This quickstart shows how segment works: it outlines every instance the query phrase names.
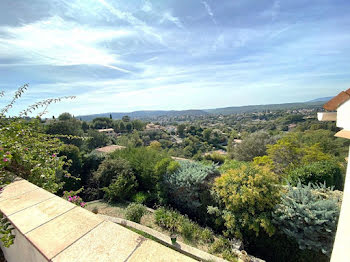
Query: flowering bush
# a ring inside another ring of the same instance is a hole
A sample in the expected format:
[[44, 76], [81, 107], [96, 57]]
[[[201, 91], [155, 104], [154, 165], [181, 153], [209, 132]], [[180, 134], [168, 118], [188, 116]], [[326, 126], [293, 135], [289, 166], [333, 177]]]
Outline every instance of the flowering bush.
[[72, 203], [78, 206], [80, 206], [84, 208], [86, 205], [86, 204], [81, 197], [76, 194], [80, 193], [83, 189], [83, 188], [77, 191], [64, 191], [63, 194], [64, 192], [63, 198]]

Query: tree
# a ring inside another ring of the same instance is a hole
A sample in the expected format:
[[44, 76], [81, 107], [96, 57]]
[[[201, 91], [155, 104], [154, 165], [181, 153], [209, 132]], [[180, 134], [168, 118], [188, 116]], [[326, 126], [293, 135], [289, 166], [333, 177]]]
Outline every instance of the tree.
[[105, 198], [111, 201], [117, 201], [124, 200], [128, 198], [132, 195], [132, 192], [137, 186], [136, 178], [128, 161], [121, 159], [117, 158], [115, 159], [107, 159], [103, 161], [94, 175], [97, 180], [99, 181], [99, 185], [105, 193]]
[[161, 143], [157, 141], [152, 141], [149, 146], [151, 148], [156, 150], [160, 150], [161, 148]]
[[82, 137], [84, 133], [82, 129], [82, 126], [80, 121], [73, 118], [67, 118], [66, 116], [62, 118], [67, 120], [57, 120], [49, 122], [49, 123], [46, 127], [46, 133], [52, 135], [56, 135], [66, 144], [72, 144], [79, 147], [82, 145], [82, 141], [81, 137]]
[[219, 173], [214, 166], [206, 166], [199, 163], [187, 161], [180, 161], [180, 167], [175, 173], [167, 173], [163, 180], [165, 189], [168, 193], [168, 201], [179, 210], [188, 214], [194, 216], [203, 221], [206, 220], [206, 209], [208, 205], [213, 204], [210, 192], [211, 185], [214, 177], [218, 177]]
[[300, 249], [308, 249], [316, 251], [320, 251], [324, 254], [330, 256], [332, 249], [334, 239], [340, 210], [341, 197], [325, 187], [313, 186], [311, 184], [307, 185], [301, 185], [300, 183], [295, 187], [289, 186], [286, 194], [282, 196], [281, 201], [277, 206], [273, 214], [274, 222], [283, 233], [295, 240], [298, 244]]
[[113, 120], [107, 117], [97, 117], [92, 120], [92, 127], [95, 129], [102, 129], [111, 128]]
[[161, 177], [155, 171], [155, 167], [158, 162], [164, 158], [169, 158], [164, 152], [147, 147], [138, 147], [136, 148], [127, 148], [123, 150], [114, 151], [114, 152], [110, 154], [110, 158], [122, 158], [128, 161], [135, 175], [139, 185], [138, 189], [145, 192], [150, 191], [155, 193], [157, 184], [160, 180]]
[[63, 190], [67, 190], [68, 191], [73, 190], [73, 191], [77, 190], [81, 188], [81, 183], [80, 178], [82, 170], [82, 157], [79, 148], [73, 145], [63, 145], [60, 150], [59, 155], [60, 156], [65, 156], [67, 161], [70, 165], [66, 168], [69, 173], [74, 177], [78, 179], [74, 179], [62, 177], [61, 180], [65, 183], [63, 187]]
[[242, 141], [242, 143], [236, 145], [229, 151], [233, 151], [233, 156], [236, 160], [241, 161], [252, 161], [255, 157], [262, 156], [266, 154], [266, 148], [267, 144], [272, 144], [274, 141], [274, 139], [270, 137], [269, 133], [263, 132], [257, 132], [250, 135]]
[[221, 214], [225, 222], [225, 226], [229, 235], [242, 238], [244, 232], [248, 232], [253, 231], [257, 236], [262, 229], [271, 236], [275, 230], [271, 220], [271, 213], [275, 205], [279, 202], [280, 194], [280, 186], [278, 177], [266, 168], [250, 164], [246, 164], [237, 169], [228, 171], [216, 179], [213, 188], [216, 197], [221, 208], [221, 213], [219, 208], [211, 209], [214, 213]]
[[184, 132], [186, 128], [187, 127], [183, 124], [181, 124], [177, 126], [177, 132], [180, 137], [183, 137], [184, 136]]
[[128, 123], [126, 122], [130, 122], [130, 117], [128, 116], [123, 116], [122, 119], [122, 121]]
[[291, 133], [278, 140], [275, 144], [271, 145], [267, 145], [267, 155], [260, 157], [255, 157], [254, 162], [260, 165], [266, 165], [272, 169], [276, 174], [288, 174], [292, 170], [300, 166], [308, 164], [312, 162], [327, 160], [332, 160], [333, 156], [329, 154], [323, 152], [319, 144], [308, 145], [303, 143], [299, 136], [301, 134], [295, 133]]
[[112, 119], [112, 114], [111, 115], [110, 113], [109, 118]]
[[92, 150], [97, 148], [106, 146], [110, 141], [110, 138], [105, 134], [101, 132], [99, 132], [95, 130], [89, 129], [88, 131], [88, 135], [89, 139], [87, 140], [86, 141], [86, 145], [89, 150]]
[[58, 120], [63, 121], [65, 121], [73, 119], [72, 115], [70, 113], [66, 112], [61, 114], [60, 114], [58, 118]]

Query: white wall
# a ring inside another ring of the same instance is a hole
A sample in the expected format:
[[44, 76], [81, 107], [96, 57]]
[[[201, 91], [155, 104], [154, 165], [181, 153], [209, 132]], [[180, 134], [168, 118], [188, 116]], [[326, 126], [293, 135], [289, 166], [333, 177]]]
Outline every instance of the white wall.
[[17, 230], [14, 230], [15, 236], [15, 240], [13, 245], [12, 245], [8, 248], [1, 246], [1, 248], [7, 261], [8, 262], [46, 262], [50, 261], [46, 259], [32, 244], [27, 238]]
[[[349, 224], [350, 218], [350, 162], [348, 161], [347, 171], [346, 173], [345, 184], [344, 188], [342, 205], [339, 219], [338, 224], [337, 231], [332, 253], [331, 262], [350, 262], [350, 222]], [[350, 155], [350, 149], [349, 152]]]
[[348, 100], [348, 101], [341, 105], [337, 110], [337, 126], [345, 129], [346, 130], [350, 130], [350, 100]]

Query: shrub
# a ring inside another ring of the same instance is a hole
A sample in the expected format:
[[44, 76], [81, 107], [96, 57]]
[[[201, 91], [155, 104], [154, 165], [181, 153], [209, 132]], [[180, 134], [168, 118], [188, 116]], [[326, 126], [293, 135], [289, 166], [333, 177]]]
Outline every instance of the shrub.
[[78, 206], [85, 207], [86, 205], [86, 204], [82, 199], [82, 198], [77, 195], [84, 189], [82, 188], [76, 191], [64, 191], [63, 198], [72, 203]]
[[232, 248], [232, 244], [229, 239], [224, 238], [222, 237], [218, 237], [209, 247], [209, 253], [214, 254], [220, 254], [224, 257], [223, 258], [228, 260], [229, 261], [237, 261], [237, 257], [234, 253]]
[[200, 163], [185, 161], [180, 161], [180, 169], [176, 172], [172, 174], [167, 174], [164, 179], [164, 183], [165, 187], [168, 192], [168, 201], [179, 210], [190, 215], [202, 220], [206, 219], [206, 206], [212, 203], [210, 192], [211, 185], [214, 177], [218, 176], [219, 173], [214, 166], [206, 166]]
[[156, 188], [156, 186], [160, 179], [160, 175], [155, 172], [155, 167], [158, 162], [163, 159], [168, 157], [164, 152], [150, 148], [146, 147], [139, 147], [137, 148], [128, 148], [123, 150], [119, 150], [111, 153], [111, 158], [122, 158], [128, 161], [134, 173], [139, 184], [139, 190], [144, 191], [154, 191]]
[[137, 223], [140, 223], [142, 217], [146, 212], [147, 211], [146, 207], [140, 204], [135, 203], [131, 203], [126, 209], [125, 218], [128, 220], [130, 220]]
[[224, 164], [219, 167], [219, 171], [222, 173], [224, 173], [229, 170], [235, 169], [239, 169], [241, 166], [245, 164], [246, 163], [242, 161], [232, 160], [227, 160], [229, 159], [225, 160]]
[[281, 203], [277, 205], [276, 209], [273, 215], [275, 223], [283, 233], [296, 240], [301, 250], [307, 249], [315, 251], [319, 251], [329, 256], [331, 252], [337, 225], [340, 209], [340, 197], [324, 186], [302, 185], [300, 183], [295, 187], [289, 186], [286, 194], [282, 196]]
[[211, 229], [207, 228], [203, 229], [205, 230], [201, 230], [200, 234], [200, 238], [202, 241], [202, 242], [206, 243], [210, 243], [214, 241], [214, 234]]
[[137, 203], [140, 204], [144, 204], [147, 200], [148, 196], [149, 195], [143, 192], [138, 192], [132, 197], [132, 201]]
[[[216, 179], [213, 188], [213, 192], [217, 197], [219, 203], [223, 211], [221, 213], [224, 220], [227, 233], [242, 239], [242, 231], [253, 231], [257, 236], [262, 229], [271, 235], [274, 233], [274, 228], [271, 222], [271, 212], [280, 199], [280, 189], [278, 177], [267, 169], [262, 167], [247, 164], [238, 169], [228, 171]], [[217, 211], [220, 209], [212, 209]]]
[[267, 144], [271, 144], [275, 142], [275, 141], [268, 133], [260, 131], [261, 132], [256, 132], [251, 134], [246, 138], [242, 141], [242, 143], [236, 145], [229, 151], [233, 151], [233, 158], [239, 161], [250, 161], [254, 159], [255, 157], [262, 156], [266, 154], [266, 148]]
[[173, 210], [168, 210], [163, 207], [159, 207], [154, 213], [155, 223], [160, 226], [167, 229], [172, 232], [179, 232], [179, 226], [182, 221], [183, 221], [183, 217], [177, 212]]
[[299, 180], [302, 184], [306, 185], [310, 183], [314, 183], [318, 184], [321, 183], [325, 183], [328, 188], [334, 186], [338, 190], [343, 190], [343, 185], [344, 179], [342, 173], [342, 168], [337, 162], [333, 161], [321, 161], [319, 162], [315, 162], [298, 168], [289, 173], [289, 179], [292, 185], [296, 186]]
[[129, 163], [125, 159], [107, 159], [102, 162], [98, 169], [94, 174], [95, 179], [99, 181], [100, 186], [105, 193], [105, 198], [110, 201], [123, 200], [128, 198], [137, 185], [137, 182], [134, 175]]
[[220, 154], [216, 152], [215, 152], [211, 154], [206, 154], [205, 157], [206, 160], [210, 160], [215, 163], [218, 164], [222, 164], [224, 163], [226, 158], [225, 156]]
[[172, 161], [172, 163], [171, 161], [167, 167], [167, 173], [170, 174], [175, 173], [180, 167], [180, 166], [179, 162], [176, 161]]

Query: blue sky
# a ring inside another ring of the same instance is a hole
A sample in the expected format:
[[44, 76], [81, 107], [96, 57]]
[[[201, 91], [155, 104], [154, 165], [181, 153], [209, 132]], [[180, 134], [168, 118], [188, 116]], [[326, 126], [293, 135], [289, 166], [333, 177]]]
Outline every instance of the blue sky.
[[13, 114], [27, 105], [46, 98], [74, 95], [76, 99], [49, 107], [50, 115], [68, 111], [76, 115], [83, 114], [151, 109], [182, 109], [205, 108], [304, 101], [326, 96], [332, 96], [350, 87], [350, 2], [346, 0], [282, 0], [278, 1], [252, 0], [188, 0], [178, 1], [160, 0], [156, 1], [144, 0], [62, 0], [50, 1], [0, 0], [0, 89], [8, 95], [0, 100], [0, 106], [9, 100], [13, 92], [22, 84], [29, 83], [29, 90], [12, 111]]

